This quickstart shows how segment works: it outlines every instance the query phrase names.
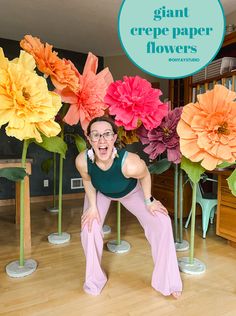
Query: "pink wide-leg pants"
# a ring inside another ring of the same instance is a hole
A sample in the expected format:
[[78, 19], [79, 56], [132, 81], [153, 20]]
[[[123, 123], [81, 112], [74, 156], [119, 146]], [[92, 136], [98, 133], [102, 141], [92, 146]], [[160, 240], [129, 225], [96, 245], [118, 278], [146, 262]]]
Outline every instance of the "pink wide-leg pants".
[[[101, 263], [103, 248], [103, 234], [102, 227], [112, 199], [120, 201], [122, 205], [134, 215], [136, 216], [145, 231], [145, 235], [151, 246], [152, 255], [154, 263], [154, 268], [152, 276], [152, 287], [164, 295], [169, 295], [174, 292], [178, 291], [182, 291], [182, 283], [178, 267], [175, 247], [173, 237], [171, 222], [170, 218], [159, 211], [155, 217], [146, 209], [143, 192], [140, 184], [138, 183], [135, 189], [124, 197], [116, 199], [110, 198], [99, 192], [97, 194], [97, 206], [100, 216], [100, 224], [94, 219], [91, 232], [88, 232], [87, 224], [81, 232], [81, 238], [82, 244], [86, 258], [86, 273], [84, 287], [84, 291], [93, 295], [99, 295], [107, 281], [107, 277], [101, 267]], [[88, 201], [85, 195], [84, 208], [84, 212], [88, 207]]]

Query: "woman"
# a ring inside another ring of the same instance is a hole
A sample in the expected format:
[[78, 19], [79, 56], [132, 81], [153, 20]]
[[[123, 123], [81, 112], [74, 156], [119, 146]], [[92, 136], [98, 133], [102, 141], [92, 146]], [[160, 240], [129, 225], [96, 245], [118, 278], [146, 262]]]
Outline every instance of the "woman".
[[140, 159], [138, 155], [126, 152], [124, 149], [117, 151], [114, 146], [117, 140], [117, 129], [114, 123], [108, 117], [100, 117], [92, 120], [87, 129], [87, 139], [92, 148], [87, 151], [80, 153], [76, 159], [76, 166], [82, 177], [86, 194], [84, 204], [84, 211], [82, 217], [82, 227], [81, 238], [86, 258], [86, 274], [84, 286], [85, 292], [94, 295], [99, 295], [107, 281], [107, 277], [101, 267], [101, 262], [103, 247], [103, 235], [102, 228], [111, 200], [120, 201], [125, 208], [135, 215], [144, 229], [147, 238], [151, 246], [154, 263], [154, 269], [152, 277], [152, 287], [164, 295], [171, 295], [176, 298], [180, 297], [182, 290], [182, 283], [180, 277], [177, 261], [171, 223], [167, 210], [161, 203], [151, 196], [151, 178], [148, 170], [143, 160]]

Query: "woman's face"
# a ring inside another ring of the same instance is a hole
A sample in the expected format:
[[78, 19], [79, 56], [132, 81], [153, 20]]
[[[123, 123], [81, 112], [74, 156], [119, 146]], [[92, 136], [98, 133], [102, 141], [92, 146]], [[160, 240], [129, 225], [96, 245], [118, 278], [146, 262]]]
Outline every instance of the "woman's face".
[[113, 150], [114, 144], [117, 138], [117, 134], [114, 134], [111, 124], [105, 121], [100, 121], [102, 122], [94, 122], [91, 126], [90, 133], [88, 137], [89, 142], [94, 150], [95, 154], [99, 160], [105, 161], [109, 159], [110, 159]]

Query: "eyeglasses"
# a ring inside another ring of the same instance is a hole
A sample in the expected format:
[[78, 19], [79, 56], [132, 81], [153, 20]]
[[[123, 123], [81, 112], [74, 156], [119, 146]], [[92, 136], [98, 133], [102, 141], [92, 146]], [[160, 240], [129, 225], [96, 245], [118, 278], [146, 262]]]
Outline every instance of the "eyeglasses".
[[113, 139], [114, 135], [114, 133], [110, 131], [108, 131], [106, 132], [102, 134], [101, 134], [97, 132], [91, 132], [89, 136], [91, 140], [91, 141], [95, 142], [99, 141], [102, 136], [106, 141], [111, 141]]

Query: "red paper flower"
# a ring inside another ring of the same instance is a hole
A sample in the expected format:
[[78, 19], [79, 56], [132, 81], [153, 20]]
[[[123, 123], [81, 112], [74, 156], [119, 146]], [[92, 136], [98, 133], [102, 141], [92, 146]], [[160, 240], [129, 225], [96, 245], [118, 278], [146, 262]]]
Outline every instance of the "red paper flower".
[[162, 94], [161, 90], [152, 88], [150, 83], [146, 80], [139, 77], [140, 76], [130, 77], [124, 76], [123, 81], [119, 80], [111, 84], [108, 89], [104, 100], [109, 107], [109, 111], [110, 115], [115, 116], [115, 123], [119, 126], [123, 126], [127, 130], [131, 130], [136, 129], [141, 121], [146, 129], [150, 130], [160, 125], [162, 119], [168, 112], [168, 103], [162, 103], [159, 98]]

